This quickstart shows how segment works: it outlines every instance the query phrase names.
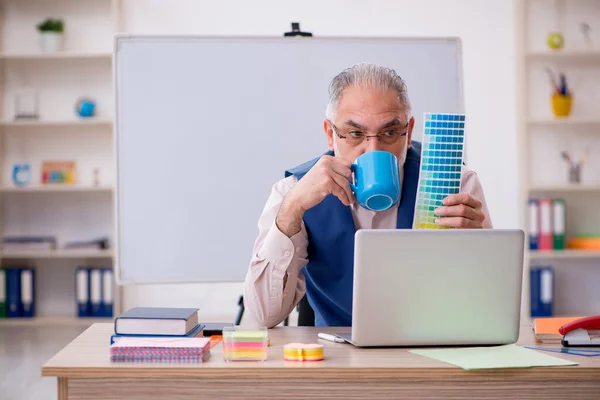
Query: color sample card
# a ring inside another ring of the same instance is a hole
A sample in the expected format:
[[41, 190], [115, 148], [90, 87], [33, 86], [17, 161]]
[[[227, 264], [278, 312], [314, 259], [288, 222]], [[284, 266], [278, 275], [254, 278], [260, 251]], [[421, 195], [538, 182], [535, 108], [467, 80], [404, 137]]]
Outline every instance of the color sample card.
[[459, 193], [460, 187], [464, 140], [465, 122], [465, 114], [446, 114], [424, 113], [424, 124], [421, 157], [421, 163], [413, 224], [413, 229], [444, 229], [446, 228], [435, 224], [436, 217], [434, 210], [442, 205], [442, 200], [451, 194]]

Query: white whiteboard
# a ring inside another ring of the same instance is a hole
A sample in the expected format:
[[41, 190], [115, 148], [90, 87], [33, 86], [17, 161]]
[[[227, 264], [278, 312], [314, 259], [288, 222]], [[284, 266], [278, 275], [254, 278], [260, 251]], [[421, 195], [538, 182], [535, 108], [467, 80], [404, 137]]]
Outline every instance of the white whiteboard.
[[372, 62], [394, 68], [407, 83], [415, 118], [414, 139], [422, 138], [422, 112], [463, 113], [461, 57], [460, 41], [453, 38], [346, 38], [117, 36], [115, 41], [114, 70], [116, 104], [115, 145], [117, 179], [116, 192], [116, 274], [118, 283], [153, 283], [243, 281], [251, 258], [252, 248], [258, 232], [257, 221], [275, 181], [282, 178], [286, 170], [328, 151], [323, 126], [329, 81], [343, 69], [360, 62]]

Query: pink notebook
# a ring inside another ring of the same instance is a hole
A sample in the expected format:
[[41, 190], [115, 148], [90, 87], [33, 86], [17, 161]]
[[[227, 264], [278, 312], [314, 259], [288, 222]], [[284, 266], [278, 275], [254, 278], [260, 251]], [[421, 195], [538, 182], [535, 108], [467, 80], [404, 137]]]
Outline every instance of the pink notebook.
[[122, 337], [115, 343], [111, 345], [111, 349], [123, 349], [142, 348], [159, 350], [160, 349], [207, 349], [210, 345], [210, 338], [206, 337], [196, 338], [144, 338]]

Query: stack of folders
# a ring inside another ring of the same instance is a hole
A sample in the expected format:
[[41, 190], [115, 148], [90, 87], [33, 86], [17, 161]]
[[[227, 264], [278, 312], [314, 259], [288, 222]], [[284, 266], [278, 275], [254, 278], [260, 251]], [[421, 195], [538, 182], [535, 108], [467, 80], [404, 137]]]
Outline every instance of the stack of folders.
[[530, 250], [562, 250], [566, 248], [565, 225], [566, 227], [566, 209], [564, 200], [557, 198], [540, 198], [538, 199], [530, 199], [528, 203], [529, 231], [529, 246]]
[[555, 289], [554, 268], [549, 265], [541, 265], [539, 266], [531, 266], [530, 271], [530, 297], [531, 301], [530, 308], [532, 317], [551, 317], [554, 313], [554, 295]]
[[30, 318], [35, 316], [35, 269], [26, 267], [5, 267], [0, 270], [0, 318], [11, 318], [28, 317]]
[[111, 345], [110, 352], [112, 362], [151, 362], [174, 363], [201, 363], [207, 361], [210, 356], [210, 338], [206, 337], [198, 338], [155, 338], [151, 339], [137, 338], [123, 338]]
[[204, 331], [204, 325], [198, 322], [198, 308], [173, 308], [151, 307], [137, 307], [129, 310], [115, 319], [115, 332], [111, 337], [111, 345], [118, 342], [123, 338], [132, 339], [181, 339], [202, 338]]
[[89, 267], [78, 267], [75, 272], [76, 297], [77, 307], [77, 315], [80, 317], [113, 317], [113, 272], [111, 268]]

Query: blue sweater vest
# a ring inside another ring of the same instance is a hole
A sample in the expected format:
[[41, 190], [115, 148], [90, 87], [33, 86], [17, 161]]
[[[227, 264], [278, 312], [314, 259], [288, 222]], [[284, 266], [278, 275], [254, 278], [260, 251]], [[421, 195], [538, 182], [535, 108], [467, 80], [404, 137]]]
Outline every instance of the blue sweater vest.
[[[308, 235], [308, 263], [302, 271], [306, 279], [306, 291], [309, 303], [315, 312], [315, 326], [351, 326], [352, 316], [354, 236], [356, 231], [350, 209], [342, 204], [336, 196], [329, 195], [320, 203], [306, 212], [303, 219]], [[400, 202], [398, 208], [397, 229], [412, 229], [417, 188], [419, 176], [421, 147], [419, 142], [412, 141], [408, 150], [403, 170], [403, 179]], [[294, 175], [300, 180], [321, 157], [318, 157], [285, 172], [286, 177]], [[333, 152], [327, 152], [326, 155], [333, 155]]]

